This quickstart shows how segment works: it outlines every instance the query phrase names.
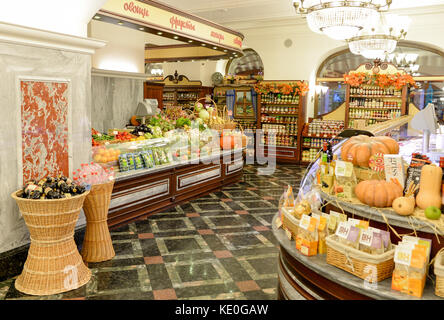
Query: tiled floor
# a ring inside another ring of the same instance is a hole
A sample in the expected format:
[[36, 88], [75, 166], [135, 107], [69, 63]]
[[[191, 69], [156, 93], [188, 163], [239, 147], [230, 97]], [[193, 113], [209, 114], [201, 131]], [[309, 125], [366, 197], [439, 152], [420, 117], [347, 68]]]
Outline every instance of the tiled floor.
[[243, 181], [217, 192], [150, 217], [115, 229], [111, 233], [116, 255], [111, 261], [88, 264], [92, 271], [92, 279], [83, 287], [63, 294], [41, 297], [28, 296], [17, 291], [14, 286], [14, 278], [0, 284], [0, 299], [127, 299], [131, 300], [172, 299], [253, 299], [261, 300], [276, 299], [278, 250], [276, 241], [271, 230], [271, 221], [277, 210], [278, 203], [286, 185], [298, 186], [306, 168], [290, 165], [280, 165], [272, 176], [258, 176], [256, 166], [245, 166]]

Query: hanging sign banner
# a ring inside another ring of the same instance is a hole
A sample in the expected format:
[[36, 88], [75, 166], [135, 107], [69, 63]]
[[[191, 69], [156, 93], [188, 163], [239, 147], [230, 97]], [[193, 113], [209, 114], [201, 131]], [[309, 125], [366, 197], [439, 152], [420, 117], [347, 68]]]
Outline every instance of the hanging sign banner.
[[242, 43], [244, 36], [239, 32], [223, 27], [201, 18], [191, 15], [157, 2], [148, 0], [141, 1], [133, 0], [108, 0], [98, 13], [100, 13], [119, 18], [129, 19], [134, 23], [140, 23], [148, 25], [152, 28], [162, 30], [166, 32], [170, 31], [176, 33], [180, 33], [187, 37], [198, 40], [213, 43], [213, 44], [238, 50], [242, 50]]

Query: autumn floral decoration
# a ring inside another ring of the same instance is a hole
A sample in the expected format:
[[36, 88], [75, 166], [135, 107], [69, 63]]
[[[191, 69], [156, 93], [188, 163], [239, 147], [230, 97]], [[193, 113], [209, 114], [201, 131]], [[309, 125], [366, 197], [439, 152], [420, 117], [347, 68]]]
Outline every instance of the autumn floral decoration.
[[371, 85], [375, 85], [381, 88], [395, 87], [399, 91], [403, 86], [408, 85], [412, 86], [417, 87], [416, 83], [411, 75], [398, 73], [394, 74], [371, 74], [360, 72], [351, 72], [348, 74], [344, 74], [344, 82], [349, 85], [353, 87], [358, 87], [363, 84]]
[[297, 82], [280, 84], [274, 83], [262, 83], [256, 84], [254, 88], [257, 93], [262, 94], [267, 94], [272, 93], [277, 94], [290, 95], [299, 96], [297, 95], [305, 96], [309, 89], [308, 85], [304, 82], [300, 81], [295, 81]]

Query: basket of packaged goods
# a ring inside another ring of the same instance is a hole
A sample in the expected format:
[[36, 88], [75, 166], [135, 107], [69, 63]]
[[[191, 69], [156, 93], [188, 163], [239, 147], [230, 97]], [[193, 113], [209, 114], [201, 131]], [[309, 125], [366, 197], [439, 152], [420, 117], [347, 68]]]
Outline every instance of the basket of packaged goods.
[[441, 251], [436, 255], [434, 265], [434, 271], [436, 278], [436, 284], [435, 293], [437, 296], [444, 297], [444, 251], [442, 248]]
[[339, 223], [335, 233], [326, 237], [327, 255], [326, 259], [327, 263], [337, 267], [371, 283], [378, 282], [391, 277], [394, 269], [394, 247], [390, 241], [390, 234], [382, 230], [371, 228], [365, 229], [358, 226], [354, 226], [345, 221]]
[[87, 283], [91, 277], [91, 272], [83, 262], [73, 237], [75, 226], [85, 199], [89, 192], [84, 187], [72, 182], [69, 178], [58, 176], [60, 177], [48, 177], [38, 181], [28, 181], [22, 189], [14, 192], [10, 195], [16, 202], [30, 232], [31, 241], [26, 262], [21, 273], [15, 282], [16, 289], [21, 292], [33, 295], [51, 295], [76, 289]]

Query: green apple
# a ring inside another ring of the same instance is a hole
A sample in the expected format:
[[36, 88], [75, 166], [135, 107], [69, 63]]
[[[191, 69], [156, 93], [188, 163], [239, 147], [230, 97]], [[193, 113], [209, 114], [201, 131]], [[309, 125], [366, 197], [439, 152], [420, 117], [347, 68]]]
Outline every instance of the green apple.
[[425, 209], [425, 216], [429, 219], [433, 220], [437, 220], [440, 219], [441, 215], [441, 210], [438, 208], [434, 206], [430, 206]]

